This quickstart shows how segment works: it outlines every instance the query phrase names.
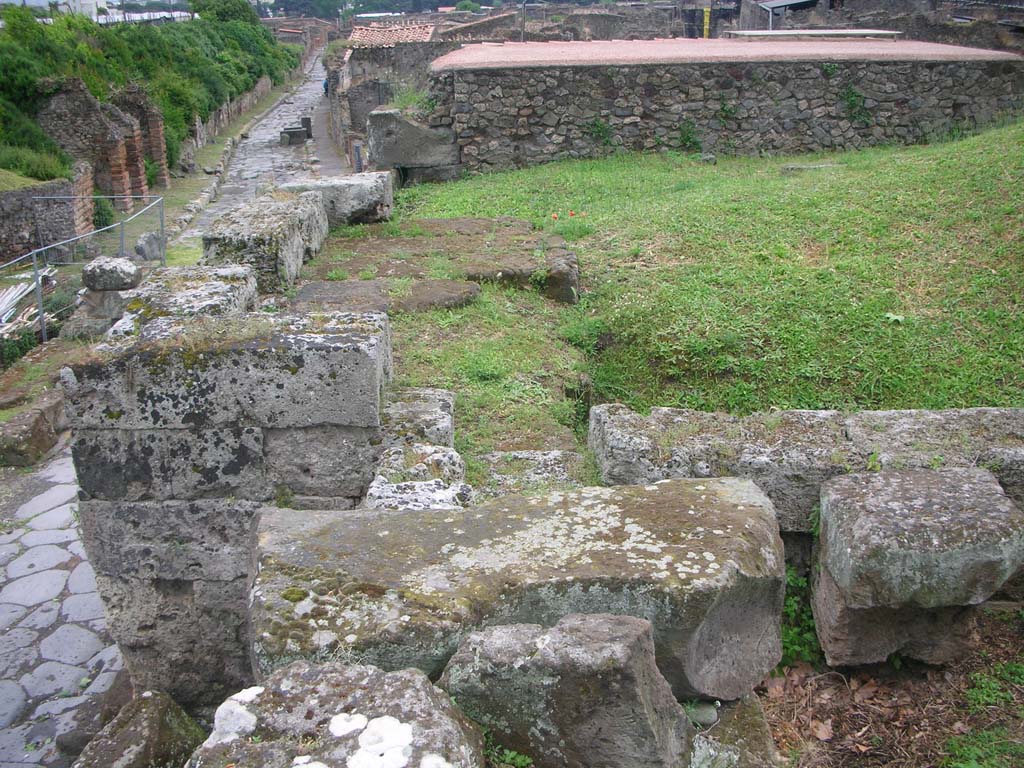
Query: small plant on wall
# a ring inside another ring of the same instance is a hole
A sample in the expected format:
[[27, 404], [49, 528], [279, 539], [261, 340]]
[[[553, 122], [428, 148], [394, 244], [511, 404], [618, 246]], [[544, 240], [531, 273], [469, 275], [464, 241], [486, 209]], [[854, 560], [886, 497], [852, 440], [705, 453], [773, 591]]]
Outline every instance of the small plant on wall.
[[596, 118], [585, 126], [586, 131], [600, 144], [604, 146], [612, 146], [612, 135], [613, 137], [611, 126], [605, 121], [600, 118]]
[[679, 133], [680, 147], [683, 151], [692, 152], [698, 152], [702, 151], [702, 143], [697, 133], [696, 125], [690, 120], [686, 120], [679, 126]]
[[830, 79], [836, 76], [840, 70], [839, 64], [832, 62], [827, 62], [822, 65], [822, 73], [826, 79]]
[[870, 112], [866, 106], [866, 97], [851, 85], [848, 85], [840, 95], [841, 100], [845, 108], [847, 114], [851, 120], [865, 126], [872, 124], [872, 117]]

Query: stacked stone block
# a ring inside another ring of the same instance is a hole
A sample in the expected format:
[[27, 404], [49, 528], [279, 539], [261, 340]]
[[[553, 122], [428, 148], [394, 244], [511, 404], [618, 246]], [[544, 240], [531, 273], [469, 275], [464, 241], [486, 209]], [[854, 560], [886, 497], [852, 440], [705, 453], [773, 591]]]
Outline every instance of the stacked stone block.
[[328, 219], [322, 191], [309, 191], [297, 194], [281, 192], [239, 206], [216, 220], [203, 235], [203, 264], [213, 266], [236, 264], [250, 265], [256, 272], [258, 288], [261, 293], [281, 291], [291, 286], [299, 275], [303, 262], [312, 258], [319, 252], [328, 230]]
[[250, 681], [248, 602], [255, 571], [256, 534], [261, 503], [308, 490], [343, 497], [363, 493], [372, 473], [380, 429], [381, 391], [390, 374], [390, 344], [386, 315], [337, 313], [296, 318], [250, 314], [229, 318], [158, 318], [145, 325], [137, 338], [110, 346], [96, 358], [61, 372], [74, 434], [72, 449], [83, 497], [80, 507], [84, 542], [96, 571], [113, 635], [122, 648], [136, 687], [163, 689], [185, 704], [213, 703]]
[[1005, 494], [992, 474], [982, 469], [951, 469], [947, 470], [899, 470], [845, 475], [825, 483], [821, 493], [821, 528], [813, 600], [816, 630], [829, 665], [879, 663], [895, 652], [930, 663], [945, 663], [962, 654], [970, 637], [976, 606], [991, 597], [1024, 562], [1024, 514]]
[[103, 335], [123, 316], [126, 302], [125, 293], [138, 286], [142, 278], [142, 272], [138, 265], [125, 258], [99, 257], [90, 262], [83, 268], [82, 277], [84, 288], [79, 295], [78, 306], [74, 314], [61, 328], [61, 338], [89, 338]]

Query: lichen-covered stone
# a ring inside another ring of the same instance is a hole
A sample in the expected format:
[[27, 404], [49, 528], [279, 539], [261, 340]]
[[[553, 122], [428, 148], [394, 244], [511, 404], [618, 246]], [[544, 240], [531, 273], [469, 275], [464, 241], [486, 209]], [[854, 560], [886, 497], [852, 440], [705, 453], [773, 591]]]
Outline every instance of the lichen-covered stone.
[[537, 625], [498, 626], [470, 634], [449, 662], [439, 683], [474, 720], [489, 730], [499, 744], [532, 757], [540, 768], [674, 768], [687, 764], [693, 728], [657, 667], [650, 622], [632, 617], [592, 614], [565, 616], [550, 630]]
[[141, 324], [162, 316], [183, 316], [187, 317], [205, 315], [220, 316], [241, 314], [255, 309], [257, 295], [256, 274], [249, 266], [229, 266], [215, 267], [189, 266], [185, 267], [167, 267], [154, 270], [138, 288], [123, 294], [126, 311], [139, 317]]
[[591, 408], [588, 444], [595, 454], [604, 483], [639, 483], [673, 477], [743, 476], [755, 480], [775, 502], [782, 532], [801, 533], [812, 531], [821, 483], [836, 476], [870, 468], [955, 467], [985, 466], [994, 472], [1011, 498], [1024, 500], [1024, 409], [970, 409], [939, 411], [866, 411], [848, 416], [832, 411], [784, 411], [753, 414], [747, 417], [678, 409], [654, 408], [646, 418], [617, 403]]
[[425, 388], [408, 388], [389, 391], [382, 419], [388, 441], [392, 443], [423, 443], [449, 447], [454, 447], [454, 393], [446, 390]]
[[390, 219], [393, 205], [393, 191], [392, 174], [388, 172], [367, 172], [338, 177], [321, 178], [283, 184], [279, 189], [295, 193], [313, 190], [321, 193], [328, 221], [331, 227], [360, 223], [372, 223]]
[[952, 469], [944, 470], [898, 470], [853, 474], [834, 479], [822, 486], [819, 561], [827, 568], [850, 608], [917, 606], [923, 608], [979, 604], [990, 597], [1024, 562], [1024, 513], [1007, 497], [991, 473], [980, 469]]
[[123, 707], [117, 715], [85, 748], [74, 764], [74, 768], [151, 768], [155, 766], [175, 766], [183, 764], [204, 739], [204, 731], [169, 695], [158, 691], [145, 691]]
[[510, 494], [533, 493], [541, 490], [564, 489], [579, 487], [584, 473], [584, 457], [576, 452], [560, 450], [552, 451], [524, 451], [494, 452], [481, 457], [488, 467], [488, 482], [486, 486], [476, 488], [478, 495], [486, 497], [497, 497]]
[[375, 476], [366, 493], [365, 503], [368, 508], [417, 510], [426, 509], [443, 509], [465, 505], [472, 499], [472, 489], [465, 481], [465, 462], [454, 449], [444, 446], [415, 443], [388, 448], [383, 453]]
[[[436, 675], [465, 635], [484, 626], [506, 623], [534, 623], [549, 626], [570, 613], [613, 613], [645, 618], [653, 623], [659, 666], [677, 694], [729, 699], [747, 693], [781, 657], [779, 628], [784, 582], [782, 547], [771, 502], [748, 480], [669, 481], [644, 487], [592, 488], [528, 498], [513, 497], [463, 510], [387, 511], [357, 510], [342, 517], [326, 512], [294, 513], [265, 509], [261, 524], [261, 568], [253, 603], [256, 656], [265, 670], [297, 655], [315, 657], [346, 649], [358, 659], [391, 669], [413, 666]], [[293, 587], [306, 589], [310, 597], [297, 603], [282, 598], [282, 592]]]
[[159, 429], [131, 430], [80, 428], [73, 435], [72, 450], [81, 488], [90, 498], [112, 500], [191, 499], [233, 495], [237, 498], [267, 500], [273, 495], [265, 469], [263, 432], [259, 428], [225, 426], [206, 429]]
[[457, 710], [450, 699], [421, 673], [411, 669], [388, 673], [371, 666], [345, 666], [336, 662], [317, 665], [298, 661], [266, 678], [260, 685], [237, 692], [221, 705], [216, 712], [213, 733], [194, 753], [187, 768], [220, 768], [226, 765], [326, 768], [336, 766], [356, 768], [483, 768], [483, 740], [478, 728]]
[[265, 196], [239, 206], [214, 221], [203, 234], [203, 264], [216, 266], [235, 264], [250, 265], [255, 271], [260, 293], [270, 293], [284, 290], [294, 283], [308, 252], [318, 250], [326, 231], [326, 213], [323, 208], [321, 195], [319, 209], [308, 192], [300, 195]]
[[136, 287], [142, 279], [142, 271], [137, 264], [126, 258], [100, 256], [87, 263], [82, 270], [82, 282], [88, 288], [95, 291], [122, 291]]
[[58, 441], [61, 434], [68, 426], [65, 414], [64, 398], [61, 389], [47, 391], [37, 398], [31, 405], [0, 424], [0, 466], [30, 466], [43, 457]]
[[139, 336], [112, 347], [103, 357], [63, 369], [61, 375], [73, 427], [107, 429], [167, 429], [253, 426], [275, 428], [327, 425], [358, 427], [379, 427], [382, 389], [391, 371], [390, 342], [387, 318], [382, 314], [331, 314], [296, 317], [255, 314], [223, 319], [189, 320], [162, 317], [147, 324]]
[[755, 694], [748, 694], [737, 701], [724, 703], [719, 711], [719, 719], [712, 729], [699, 732], [693, 742], [690, 768], [775, 768], [786, 763], [779, 758], [760, 700]]

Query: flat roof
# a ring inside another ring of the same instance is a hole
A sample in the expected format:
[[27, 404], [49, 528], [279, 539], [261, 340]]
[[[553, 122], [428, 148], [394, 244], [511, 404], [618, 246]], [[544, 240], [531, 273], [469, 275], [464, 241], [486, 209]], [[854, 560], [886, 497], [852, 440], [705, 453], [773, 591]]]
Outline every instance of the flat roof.
[[614, 40], [610, 41], [568, 42], [485, 43], [466, 45], [435, 60], [431, 65], [432, 72], [483, 69], [556, 67], [579, 67], [601, 65], [628, 65], [694, 63], [783, 61], [1024, 61], [1024, 57], [1008, 52], [905, 40], [897, 42], [876, 39], [814, 40], [775, 40], [699, 39], [676, 38], [644, 41]]

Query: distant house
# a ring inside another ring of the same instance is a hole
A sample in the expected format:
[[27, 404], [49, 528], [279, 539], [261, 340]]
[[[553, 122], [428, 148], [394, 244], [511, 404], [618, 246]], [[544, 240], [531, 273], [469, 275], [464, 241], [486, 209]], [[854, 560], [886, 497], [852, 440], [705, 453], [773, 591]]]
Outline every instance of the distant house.
[[373, 24], [366, 26], [354, 26], [349, 38], [352, 47], [387, 47], [402, 43], [429, 42], [435, 39], [436, 27], [431, 24], [398, 24], [382, 25]]

